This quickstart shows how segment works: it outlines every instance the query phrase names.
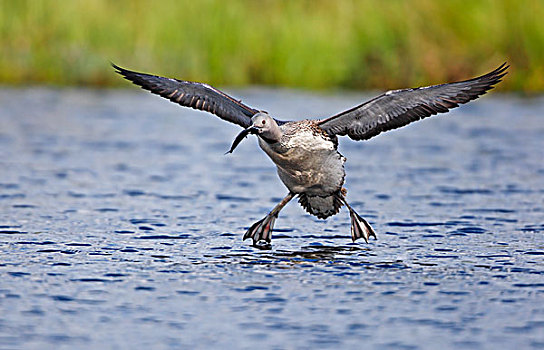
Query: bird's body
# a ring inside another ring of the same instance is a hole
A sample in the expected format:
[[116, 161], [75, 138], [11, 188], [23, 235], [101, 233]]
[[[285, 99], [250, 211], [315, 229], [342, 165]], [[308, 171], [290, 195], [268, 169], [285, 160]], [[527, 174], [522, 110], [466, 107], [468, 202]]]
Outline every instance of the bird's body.
[[336, 137], [331, 137], [326, 133], [312, 120], [303, 120], [284, 124], [278, 127], [282, 130], [282, 136], [279, 142], [269, 143], [259, 137], [259, 144], [261, 148], [272, 160], [276, 165], [278, 174], [281, 180], [290, 192], [299, 195], [301, 205], [311, 214], [323, 219], [337, 213], [341, 205], [335, 198], [341, 190], [345, 176], [344, 163], [346, 159], [337, 150], [338, 143]]
[[506, 73], [507, 66], [503, 64], [492, 72], [473, 79], [421, 88], [390, 91], [353, 108], [322, 120], [282, 121], [273, 118], [266, 112], [251, 108], [209, 85], [173, 79], [130, 71], [113, 65], [116, 70], [128, 80], [148, 90], [183, 106], [210, 112], [225, 120], [242, 126], [244, 130], [234, 140], [230, 153], [248, 134], [256, 134], [261, 148], [276, 165], [279, 177], [290, 192], [266, 217], [252, 225], [243, 238], [251, 238], [256, 246], [261, 242], [269, 245], [274, 224], [282, 208], [296, 196], [308, 213], [324, 219], [336, 214], [344, 204], [348, 208], [351, 220], [351, 236], [354, 241], [362, 237], [367, 243], [370, 236], [377, 237], [370, 224], [353, 210], [346, 200], [346, 191], [343, 187], [345, 176], [344, 164], [346, 160], [337, 150], [338, 142], [337, 136], [346, 135], [355, 140], [366, 140], [381, 133], [456, 107], [480, 96], [497, 84]]

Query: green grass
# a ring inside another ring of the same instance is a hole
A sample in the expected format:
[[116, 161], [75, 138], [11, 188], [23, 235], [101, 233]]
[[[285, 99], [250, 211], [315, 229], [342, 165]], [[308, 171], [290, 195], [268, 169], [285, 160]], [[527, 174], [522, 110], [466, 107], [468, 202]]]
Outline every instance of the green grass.
[[342, 88], [369, 89], [385, 89], [424, 85], [466, 78], [489, 71], [506, 60], [512, 65], [511, 72], [500, 88], [505, 90], [544, 91], [544, 1], [495, 0], [345, 1], [198, 0], [186, 1], [85, 0], [0, 0], [0, 82], [4, 84], [39, 84], [120, 86], [124, 84], [108, 65], [110, 60], [127, 68], [221, 85], [238, 86], [253, 84], [321, 89]]

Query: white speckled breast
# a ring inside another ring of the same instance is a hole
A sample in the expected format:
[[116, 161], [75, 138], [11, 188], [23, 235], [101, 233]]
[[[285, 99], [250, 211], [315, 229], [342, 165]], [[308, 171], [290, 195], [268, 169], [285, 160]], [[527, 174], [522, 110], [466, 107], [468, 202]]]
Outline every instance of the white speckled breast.
[[303, 193], [312, 196], [327, 196], [337, 192], [341, 189], [345, 175], [344, 166], [345, 158], [338, 152], [336, 143], [332, 140], [310, 121], [302, 121], [288, 123], [281, 126], [283, 134], [280, 142], [271, 145], [259, 137], [259, 145], [264, 150], [277, 166], [279, 176], [282, 181], [291, 192], [299, 194]]

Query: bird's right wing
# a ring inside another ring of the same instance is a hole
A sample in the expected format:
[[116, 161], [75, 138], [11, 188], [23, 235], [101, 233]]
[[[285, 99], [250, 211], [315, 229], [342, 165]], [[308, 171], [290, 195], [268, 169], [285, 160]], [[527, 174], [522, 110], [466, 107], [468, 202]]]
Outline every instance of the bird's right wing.
[[246, 129], [251, 125], [251, 117], [260, 111], [248, 106], [217, 89], [209, 85], [201, 83], [185, 81], [136, 72], [122, 68], [112, 63], [113, 68], [126, 79], [139, 86], [153, 93], [186, 107], [190, 107], [195, 109], [212, 113], [225, 120], [239, 125]]
[[390, 91], [353, 108], [318, 122], [319, 126], [329, 134], [341, 136], [346, 135], [355, 140], [364, 140], [376, 136], [382, 132], [401, 127], [414, 121], [422, 119], [438, 113], [446, 112], [459, 105], [475, 99], [482, 95], [499, 83], [509, 67], [505, 63], [496, 69], [484, 75], [468, 80], [419, 88]]

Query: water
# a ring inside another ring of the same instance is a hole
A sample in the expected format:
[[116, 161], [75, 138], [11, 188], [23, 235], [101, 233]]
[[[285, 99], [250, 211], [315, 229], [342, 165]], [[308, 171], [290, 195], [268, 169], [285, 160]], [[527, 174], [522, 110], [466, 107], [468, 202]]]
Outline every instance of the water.
[[[544, 99], [525, 99], [495, 94], [440, 117], [435, 117], [363, 142], [341, 141], [340, 150], [347, 158], [348, 199], [354, 208], [374, 226], [380, 240], [351, 244], [347, 210], [324, 222], [308, 215], [294, 201], [279, 215], [271, 251], [256, 250], [240, 239], [251, 223], [263, 217], [287, 192], [278, 179], [272, 164], [258, 148], [254, 138], [245, 139], [233, 155], [224, 156], [239, 129], [207, 114], [185, 109], [138, 90], [114, 91], [35, 89], [2, 89], [0, 95], [0, 349], [111, 349], [134, 348], [175, 349], [182, 348], [351, 349], [544, 349]], [[300, 92], [255, 89], [234, 92], [252, 106], [263, 108], [284, 119], [308, 116], [326, 116], [349, 107], [368, 97], [356, 93], [324, 95]]]

